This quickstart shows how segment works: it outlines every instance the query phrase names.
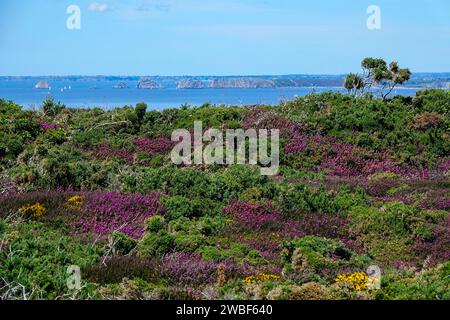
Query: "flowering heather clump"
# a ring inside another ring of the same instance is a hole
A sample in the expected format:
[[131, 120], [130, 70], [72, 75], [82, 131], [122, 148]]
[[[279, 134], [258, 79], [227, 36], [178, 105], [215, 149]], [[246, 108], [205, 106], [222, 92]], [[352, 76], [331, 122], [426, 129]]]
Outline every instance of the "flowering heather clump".
[[124, 160], [128, 163], [133, 163], [134, 153], [125, 149], [114, 149], [107, 145], [100, 145], [95, 148], [92, 152], [95, 157], [100, 160], [108, 160], [114, 158], [119, 158]]
[[430, 169], [426, 168], [411, 168], [405, 167], [407, 168], [403, 169], [403, 176], [409, 178], [421, 180], [425, 180], [430, 178]]
[[1, 179], [0, 180], [0, 199], [10, 197], [16, 195], [18, 192], [18, 187], [16, 183], [12, 180], [5, 178]]
[[169, 140], [161, 138], [154, 139], [140, 138], [135, 138], [131, 140], [135, 145], [137, 150], [138, 151], [147, 153], [151, 155], [159, 154], [163, 154], [168, 152], [173, 148], [174, 144], [171, 140]]
[[307, 152], [308, 154], [312, 154], [320, 158], [324, 157], [330, 149], [332, 143], [335, 143], [335, 139], [332, 137], [324, 136], [319, 133], [313, 135], [309, 135], [303, 132], [297, 131], [292, 134], [291, 138], [286, 146], [284, 150], [287, 154], [295, 154]]
[[303, 153], [308, 147], [307, 136], [304, 134], [300, 135], [300, 134], [295, 138], [290, 140], [286, 146], [285, 145], [284, 152], [287, 154], [294, 154]]
[[378, 173], [383, 173], [400, 174], [402, 169], [398, 166], [394, 165], [392, 161], [388, 156], [389, 155], [383, 155], [383, 159], [375, 159], [366, 161], [366, 162], [363, 169], [363, 173], [365, 176], [369, 176]]
[[440, 125], [444, 122], [444, 120], [441, 115], [436, 112], [428, 112], [421, 114], [414, 117], [412, 121], [412, 125], [414, 129], [424, 131], [430, 128], [438, 127]]
[[450, 157], [449, 157], [442, 159], [438, 166], [438, 170], [444, 174], [445, 176], [449, 176], [450, 178]]
[[160, 262], [156, 259], [152, 259], [142, 258], [132, 254], [124, 256], [118, 255], [113, 255], [111, 258], [107, 260], [105, 264], [101, 263], [89, 266], [82, 270], [83, 278], [87, 279], [96, 283], [101, 284], [120, 283], [125, 278], [132, 278], [130, 279], [139, 278], [148, 281], [157, 281], [161, 278], [160, 269]]
[[29, 216], [35, 219], [39, 219], [43, 217], [46, 211], [46, 210], [45, 206], [40, 203], [36, 203], [32, 205], [27, 205], [20, 208], [19, 211], [20, 213], [24, 215]]
[[362, 151], [351, 144], [347, 143], [334, 143], [331, 148], [331, 153], [325, 157], [321, 164], [318, 168], [320, 170], [326, 170], [330, 176], [338, 176], [345, 177], [360, 176], [362, 173], [365, 166], [365, 161], [358, 152]]
[[404, 270], [404, 269], [408, 270], [409, 269], [418, 270], [418, 268], [416, 267], [414, 262], [408, 261], [398, 260], [394, 260], [392, 263], [392, 265], [395, 269], [400, 270]]
[[226, 279], [235, 279], [241, 276], [245, 276], [251, 274], [252, 270], [250, 269], [249, 265], [245, 263], [238, 265], [232, 261], [228, 260], [218, 262], [214, 261], [205, 261], [197, 254], [182, 252], [177, 253], [173, 253], [163, 256], [161, 262], [161, 272], [163, 276], [169, 277], [173, 282], [193, 285], [198, 284], [215, 283], [217, 279], [217, 270], [219, 270], [219, 265], [223, 271]]
[[160, 194], [156, 193], [152, 193], [148, 195], [132, 194], [127, 194], [112, 192], [104, 193], [96, 192], [94, 193], [89, 193], [85, 195], [85, 203], [82, 209], [83, 212], [87, 213], [82, 219], [81, 224], [84, 229], [91, 231], [100, 235], [105, 235], [115, 231], [119, 231], [126, 234], [135, 239], [141, 238], [144, 232], [144, 221], [155, 214], [160, 214], [164, 212], [164, 208], [160, 201]]
[[227, 207], [223, 209], [224, 213], [236, 219], [233, 223], [236, 226], [240, 228], [248, 229], [252, 231], [258, 231], [265, 230], [269, 229], [278, 223], [279, 223], [281, 216], [281, 212], [274, 210], [270, 210], [270, 206], [262, 206], [259, 204], [255, 204], [243, 201], [234, 201]]
[[46, 120], [39, 119], [37, 122], [40, 128], [45, 131], [60, 129], [65, 129], [67, 128], [59, 124], [55, 124], [50, 122], [44, 121]]
[[281, 249], [280, 243], [279, 243], [282, 239], [280, 234], [276, 233], [273, 233], [268, 236], [264, 235], [259, 235], [255, 238], [248, 239], [240, 237], [240, 242], [247, 244], [251, 248], [258, 251], [261, 256], [262, 257], [267, 260], [274, 260], [280, 257]]
[[445, 210], [450, 211], [450, 194], [449, 190], [443, 189], [444, 190], [439, 190], [427, 191], [424, 195], [424, 199], [420, 201], [419, 206], [424, 209], [437, 210]]
[[413, 244], [413, 248], [417, 253], [420, 256], [424, 259], [427, 259], [429, 263], [435, 264], [443, 262], [450, 260], [450, 214], [442, 224], [438, 224], [434, 226], [433, 231], [433, 239], [430, 241], [421, 240], [417, 240], [415, 244]]
[[318, 213], [311, 213], [303, 214], [294, 220], [290, 220], [283, 223], [282, 234], [288, 235], [291, 237], [301, 237], [311, 235], [336, 239], [342, 235], [343, 230], [346, 230], [350, 218], [330, 214], [317, 212]]
[[395, 164], [391, 157], [385, 153], [370, 153], [365, 150], [350, 143], [339, 142], [335, 138], [319, 134], [313, 135], [309, 135], [303, 132], [294, 132], [284, 149], [284, 152], [289, 155], [303, 154], [319, 161], [319, 165], [315, 169], [319, 171], [325, 170], [329, 176], [346, 177], [367, 177], [376, 173], [387, 172], [397, 174], [411, 178], [420, 178], [425, 179], [429, 177], [429, 170], [425, 169], [406, 167], [403, 168]]
[[409, 205], [417, 205], [423, 209], [432, 210], [450, 210], [450, 198], [448, 190], [442, 189], [444, 190], [434, 190], [428, 191], [423, 194], [416, 195], [410, 191], [408, 194], [399, 193], [394, 195], [376, 196], [374, 198], [381, 201], [386, 202], [399, 201]]
[[253, 107], [247, 112], [245, 119], [241, 123], [242, 128], [245, 129], [253, 128], [258, 129], [280, 129], [280, 136], [288, 138], [293, 136], [299, 131], [300, 127], [297, 123], [275, 114], [271, 111], [263, 108], [258, 107]]

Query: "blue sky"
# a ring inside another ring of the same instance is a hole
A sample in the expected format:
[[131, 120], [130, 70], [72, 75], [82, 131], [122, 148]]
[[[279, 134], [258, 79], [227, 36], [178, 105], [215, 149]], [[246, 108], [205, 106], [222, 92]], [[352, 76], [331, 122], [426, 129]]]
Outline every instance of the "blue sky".
[[[387, 60], [398, 60], [401, 66], [410, 67], [413, 72], [450, 72], [450, 1], [446, 0], [259, 0], [29, 0], [0, 0], [0, 75], [223, 75], [254, 74], [339, 74], [358, 70], [360, 61], [367, 56], [381, 57]], [[66, 26], [68, 5], [78, 5], [81, 10], [81, 30], [68, 30]], [[366, 25], [368, 15], [366, 11], [369, 5], [378, 5], [381, 10], [381, 30], [369, 30]]]

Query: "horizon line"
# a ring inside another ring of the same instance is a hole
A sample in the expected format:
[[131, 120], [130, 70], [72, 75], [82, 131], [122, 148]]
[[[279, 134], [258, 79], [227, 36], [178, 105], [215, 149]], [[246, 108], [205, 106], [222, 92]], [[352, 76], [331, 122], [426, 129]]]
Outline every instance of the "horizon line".
[[[39, 75], [0, 75], [0, 78], [15, 77], [31, 77], [36, 78], [41, 77], [45, 78], [46, 77], [266, 77], [289, 76], [345, 76], [352, 72], [347, 73], [328, 74], [324, 73], [305, 73], [271, 74], [232, 74], [226, 75], [202, 74], [194, 75], [190, 74], [178, 75], [161, 75], [163, 74], [150, 75], [128, 74], [130, 75], [118, 74], [94, 74], [90, 75], [86, 74], [61, 74]], [[413, 72], [412, 75], [423, 74], [450, 74], [450, 71], [435, 72], [423, 71], [418, 72]]]

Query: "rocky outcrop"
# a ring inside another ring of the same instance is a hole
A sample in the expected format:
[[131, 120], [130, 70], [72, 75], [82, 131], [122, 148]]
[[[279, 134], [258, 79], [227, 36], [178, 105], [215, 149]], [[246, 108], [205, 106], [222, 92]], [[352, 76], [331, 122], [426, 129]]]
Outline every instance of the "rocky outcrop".
[[129, 88], [127, 84], [123, 82], [120, 82], [112, 87], [115, 89], [125, 89]]
[[45, 80], [40, 80], [35, 86], [36, 89], [49, 89], [50, 87], [49, 83]]
[[137, 86], [138, 89], [162, 89], [163, 87], [154, 81], [148, 78], [141, 78], [138, 83]]
[[230, 88], [274, 88], [275, 86], [273, 81], [269, 79], [259, 78], [246, 78], [240, 77], [242, 78], [220, 78], [214, 79], [210, 87], [213, 88], [225, 88], [223, 89]]
[[208, 88], [208, 84], [204, 81], [200, 80], [194, 80], [184, 79], [186, 80], [179, 81], [177, 84], [177, 89], [201, 89]]

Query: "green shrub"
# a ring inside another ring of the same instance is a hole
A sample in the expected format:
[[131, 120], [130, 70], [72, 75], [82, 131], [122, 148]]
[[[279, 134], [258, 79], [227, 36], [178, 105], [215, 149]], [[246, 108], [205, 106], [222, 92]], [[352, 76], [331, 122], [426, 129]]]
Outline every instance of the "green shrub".
[[[0, 276], [13, 286], [22, 285], [31, 299], [54, 299], [63, 297], [70, 298], [74, 292], [67, 288], [67, 268], [72, 265], [76, 265], [82, 268], [95, 263], [99, 258], [100, 250], [90, 244], [82, 244], [73, 238], [65, 236], [56, 230], [50, 229], [43, 223], [28, 221], [17, 225], [9, 226], [0, 233], [0, 239], [16, 230], [17, 236], [11, 238], [8, 244], [8, 249], [0, 251]], [[93, 293], [92, 286], [88, 285], [82, 280], [82, 288], [78, 295], [80, 299], [91, 297]], [[23, 298], [22, 291], [15, 293], [19, 299]]]
[[166, 231], [162, 230], [157, 233], [149, 232], [151, 233], [146, 233], [139, 243], [137, 249], [140, 256], [147, 257], [161, 256], [172, 251], [175, 247], [175, 240], [173, 236]]
[[129, 254], [137, 245], [137, 241], [125, 234], [117, 231], [112, 232], [112, 237], [114, 245], [114, 249], [115, 253], [121, 254], [124, 255]]
[[191, 200], [182, 196], [171, 196], [173, 197], [168, 197], [163, 200], [167, 212], [166, 214], [169, 220], [173, 220], [177, 219], [181, 217], [185, 217], [190, 218], [194, 216], [196, 212], [195, 207]]
[[[367, 256], [356, 254], [339, 242], [325, 238], [321, 238], [313, 236], [305, 236], [305, 237], [282, 243], [282, 257], [286, 273], [300, 273], [302, 282], [313, 281], [319, 275], [335, 274], [341, 267], [366, 268], [369, 266], [370, 260]], [[315, 273], [312, 279], [308, 273]]]
[[155, 215], [146, 220], [146, 232], [155, 233], [156, 233], [162, 230], [166, 230], [166, 227], [167, 225], [165, 220], [164, 217], [163, 217], [159, 215]]
[[414, 271], [406, 271], [395, 273], [388, 273], [381, 278], [381, 289], [375, 292], [375, 299], [396, 300], [450, 300], [450, 292], [448, 289], [450, 273], [450, 262], [440, 265], [433, 269], [423, 270], [418, 273]]
[[193, 252], [197, 250], [200, 246], [204, 244], [205, 240], [204, 236], [198, 233], [199, 234], [193, 234], [177, 233], [172, 235], [174, 238], [175, 247], [176, 251], [191, 252]]

